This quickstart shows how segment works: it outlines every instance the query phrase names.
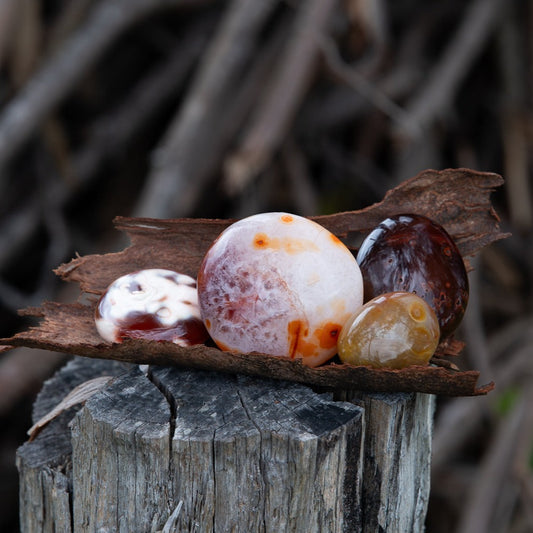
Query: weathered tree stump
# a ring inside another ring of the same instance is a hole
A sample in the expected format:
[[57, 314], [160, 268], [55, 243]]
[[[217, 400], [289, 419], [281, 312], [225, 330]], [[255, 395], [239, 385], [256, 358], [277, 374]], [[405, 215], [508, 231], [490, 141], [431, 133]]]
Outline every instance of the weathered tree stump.
[[153, 366], [147, 376], [136, 366], [80, 359], [71, 362], [46, 384], [36, 402], [34, 418], [38, 419], [79, 383], [101, 374], [119, 376], [79, 408], [66, 412], [43, 429], [36, 439], [21, 446], [17, 459], [21, 483], [20, 498], [21, 530], [25, 532], [53, 531], [58, 532], [86, 531], [309, 532], [422, 532], [429, 493], [433, 396], [422, 394], [344, 394], [345, 401], [334, 401], [332, 393], [318, 393], [306, 386], [294, 383]]

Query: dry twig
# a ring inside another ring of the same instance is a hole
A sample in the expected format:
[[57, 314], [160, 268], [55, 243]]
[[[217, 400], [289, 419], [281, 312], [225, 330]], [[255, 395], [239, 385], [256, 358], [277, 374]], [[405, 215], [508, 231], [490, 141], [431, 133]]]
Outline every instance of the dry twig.
[[167, 218], [188, 215], [197, 190], [202, 188], [208, 176], [199, 172], [198, 167], [202, 168], [212, 144], [217, 142], [225, 127], [222, 122], [226, 107], [235, 93], [235, 86], [251, 56], [260, 31], [276, 4], [275, 0], [267, 0], [260, 2], [253, 0], [233, 0], [228, 8], [217, 34], [212, 40], [183, 106], [154, 155], [151, 171], [146, 183], [144, 191], [135, 211], [136, 216], [147, 216]]
[[517, 16], [516, 4], [511, 4], [507, 10], [499, 34], [500, 67], [502, 75], [503, 93], [503, 99], [502, 130], [505, 172], [507, 185], [506, 190], [509, 206], [509, 215], [514, 227], [525, 233], [533, 227], [533, 213], [531, 199], [530, 170], [529, 165], [530, 147], [527, 140], [525, 110], [527, 108], [525, 76], [526, 53], [520, 45], [521, 36], [516, 30], [516, 26], [513, 22], [513, 16]]
[[126, 146], [133, 136], [138, 134], [149, 118], [175, 95], [194, 65], [206, 43], [209, 25], [201, 23], [192, 27], [183, 37], [182, 42], [177, 42], [171, 55], [143, 79], [124, 100], [123, 104], [97, 122], [92, 128], [92, 134], [80, 151], [73, 156], [72, 166], [77, 186], [91, 180], [102, 163], [120, 151], [122, 147]]
[[193, 0], [110, 0], [100, 2], [93, 10], [82, 27], [67, 40], [64, 44], [34, 75], [26, 85], [8, 105], [0, 117], [0, 177], [4, 172], [5, 166], [9, 160], [17, 151], [36, 131], [43, 120], [58, 103], [64, 98], [87, 71], [99, 58], [109, 46], [123, 31], [148, 14], [162, 8], [178, 7], [193, 2]]
[[479, 258], [474, 258], [472, 262], [473, 269], [469, 275], [470, 286], [468, 308], [464, 318], [462, 330], [466, 338], [468, 347], [468, 354], [472, 364], [478, 368], [485, 379], [494, 379], [494, 373], [491, 367], [491, 362], [484, 329], [481, 302], [479, 275], [479, 267], [480, 263]]
[[[435, 428], [433, 442], [433, 467], [436, 472], [451, 459], [464, 445], [467, 440], [478, 431], [484, 418], [489, 417], [491, 413], [488, 403], [483, 401], [471, 402], [462, 399], [453, 399], [441, 408]], [[533, 378], [533, 368], [531, 356], [531, 347], [533, 324], [530, 316], [519, 323], [513, 323], [500, 331], [489, 340], [489, 350], [494, 368], [494, 373], [498, 380], [498, 390], [505, 391], [510, 385], [519, 385], [522, 381]]]
[[107, 386], [114, 376], [100, 376], [84, 382], [74, 388], [50, 411], [38, 420], [27, 432], [30, 441], [34, 439], [41, 430], [48, 424], [64, 412], [76, 405], [84, 403], [95, 394]]
[[492, 530], [490, 526], [494, 518], [493, 512], [498, 501], [501, 488], [505, 486], [511, 473], [516, 442], [524, 429], [529, 430], [524, 424], [529, 407], [525, 403], [525, 397], [520, 402], [514, 409], [512, 413], [501, 422], [480, 467], [480, 472], [475, 483], [472, 484], [470, 496], [463, 509], [463, 513], [457, 531], [461, 533], [485, 533]]
[[400, 138], [413, 138], [413, 132], [418, 131], [422, 133], [417, 136], [422, 136], [429, 126], [446, 112], [455, 97], [460, 84], [470, 70], [472, 63], [481, 51], [492, 31], [505, 4], [505, 0], [476, 0], [467, 7], [464, 17], [441, 57], [439, 61], [432, 70], [426, 82], [406, 105], [406, 115], [401, 124], [397, 129], [397, 133]]
[[320, 39], [327, 31], [332, 13], [336, 5], [337, 0], [312, 0], [302, 5], [295, 21], [290, 40], [274, 74], [272, 82], [263, 100], [259, 104], [241, 143], [234, 153], [227, 158], [225, 164], [225, 187], [232, 195], [242, 191], [248, 182], [262, 170], [285, 137], [292, 120], [307, 90], [317, 63]]
[[306, 216], [316, 215], [318, 212], [318, 195], [310, 179], [310, 175], [305, 158], [292, 139], [285, 143], [285, 145], [282, 151], [283, 160], [288, 178], [292, 196], [294, 199], [294, 203], [299, 214]]
[[[321, 39], [321, 49], [324, 55], [327, 65], [331, 70], [335, 76], [378, 109], [397, 123], [404, 123], [408, 117], [406, 111], [392, 100], [379, 86], [370, 82], [354, 68], [342, 61], [338, 50], [333, 39]], [[411, 134], [416, 135], [420, 133], [416, 123]]]

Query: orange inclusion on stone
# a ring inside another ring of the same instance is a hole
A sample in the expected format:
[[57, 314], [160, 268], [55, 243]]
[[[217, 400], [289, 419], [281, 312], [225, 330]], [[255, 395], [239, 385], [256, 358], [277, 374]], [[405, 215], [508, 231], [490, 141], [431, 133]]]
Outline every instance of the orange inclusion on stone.
[[319, 248], [315, 243], [307, 239], [298, 239], [289, 237], [275, 238], [270, 238], [264, 233], [258, 233], [254, 236], [253, 245], [256, 249], [263, 249], [282, 250], [287, 253], [292, 255], [308, 251], [318, 252]]
[[321, 348], [325, 349], [329, 349], [334, 348], [337, 344], [337, 340], [341, 329], [341, 325], [332, 322], [328, 322], [323, 325], [315, 330], [314, 335], [317, 339]]
[[304, 339], [308, 334], [308, 329], [302, 320], [295, 320], [288, 323], [289, 357], [294, 358], [299, 355], [303, 357], [316, 355], [317, 350], [317, 346], [313, 343], [305, 341]]
[[287, 253], [291, 254], [295, 254], [300, 253], [309, 249], [309, 241], [295, 239], [285, 238], [281, 239], [283, 248]]
[[237, 351], [230, 348], [230, 347], [223, 343], [215, 339], [213, 339], [220, 350], [228, 352], [234, 352]]
[[317, 356], [320, 349], [328, 350], [336, 347], [338, 338], [341, 328], [339, 324], [331, 322], [327, 322], [315, 330], [311, 341], [305, 340], [308, 330], [300, 320], [295, 320], [288, 323], [289, 351], [290, 358], [300, 357], [304, 358]]
[[296, 353], [305, 359], [307, 357], [316, 356], [318, 351], [318, 347], [315, 343], [306, 341], [302, 338], [300, 338], [297, 345], [297, 349]]
[[289, 351], [289, 356], [294, 359], [295, 356], [298, 342], [301, 332], [303, 325], [301, 320], [294, 320], [289, 322], [288, 327]]
[[207, 329], [210, 329], [211, 325], [211, 323], [209, 319], [206, 319], [205, 321], [205, 325]]
[[270, 243], [268, 237], [265, 233], [259, 233], [255, 235], [253, 243], [255, 248], [266, 248], [270, 246]]
[[291, 215], [282, 215], [280, 218], [282, 222], [287, 223], [289, 223], [293, 222], [294, 219], [293, 218]]
[[341, 245], [343, 245], [344, 247], [344, 245], [340, 239], [335, 235], [332, 232], [330, 235], [331, 240], [336, 244]]

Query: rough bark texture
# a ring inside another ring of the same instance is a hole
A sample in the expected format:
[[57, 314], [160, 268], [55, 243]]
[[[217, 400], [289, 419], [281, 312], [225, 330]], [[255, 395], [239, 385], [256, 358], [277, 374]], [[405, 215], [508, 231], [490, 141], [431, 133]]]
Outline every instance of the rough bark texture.
[[[491, 243], [507, 236], [499, 230], [499, 219], [491, 204], [490, 197], [492, 192], [503, 184], [503, 179], [496, 174], [465, 169], [450, 169], [445, 171], [427, 170], [389, 191], [381, 202], [360, 210], [321, 216], [310, 217], [350, 244], [351, 239], [371, 230], [386, 217], [403, 213], [416, 213], [428, 216], [443, 226], [454, 239], [463, 257], [472, 256]], [[99, 294], [116, 278], [133, 270], [145, 268], [178, 268], [181, 272], [195, 277], [203, 257], [215, 238], [233, 221], [216, 219], [178, 219], [174, 220], [142, 219], [118, 217], [116, 221], [117, 228], [126, 232], [132, 241], [131, 246], [118, 253], [80, 257], [58, 268], [57, 272], [64, 280], [79, 282], [83, 291]]]
[[[344, 364], [329, 364], [314, 369], [288, 357], [277, 357], [261, 354], [243, 354], [224, 352], [213, 346], [198, 345], [190, 347], [182, 347], [169, 342], [153, 342], [140, 339], [126, 339], [123, 343], [111, 345], [101, 339], [95, 330], [92, 307], [81, 304], [66, 304], [46, 303], [38, 312], [43, 314], [44, 320], [40, 328], [26, 331], [23, 337], [16, 336], [11, 342], [37, 348], [45, 348], [93, 358], [110, 358], [124, 362], [193, 368], [229, 373], [238, 373], [292, 381], [336, 389], [353, 389], [383, 392], [420, 392], [451, 396], [465, 396], [485, 394], [494, 388], [493, 382], [477, 388], [479, 372], [451, 370], [436, 366], [419, 366], [400, 369], [384, 369], [378, 370], [363, 366], [356, 367]], [[41, 333], [46, 329], [46, 341]]]
[[[151, 367], [148, 376], [133, 366], [86, 402], [68, 426], [75, 408], [50, 424], [32, 441], [20, 447], [17, 460], [21, 478], [21, 531], [158, 531], [167, 526], [169, 531], [310, 531], [421, 531], [424, 520], [429, 492], [433, 396], [418, 394], [370, 395], [353, 399], [353, 403], [333, 400], [330, 394], [314, 392], [308, 387], [293, 383], [170, 368]], [[35, 415], [37, 419], [79, 382], [102, 374], [117, 374], [117, 363], [80, 360], [71, 363], [47, 384], [36, 402]]]
[[[150, 364], [171, 365], [269, 377], [340, 389], [355, 389], [380, 392], [420, 392], [452, 396], [485, 394], [493, 388], [493, 383], [477, 388], [478, 371], [460, 372], [449, 367], [415, 367], [399, 370], [374, 370], [369, 368], [329, 364], [317, 369], [311, 369], [287, 358], [227, 353], [207, 345], [184, 348], [161, 342], [135, 341], [111, 345], [102, 341], [93, 325], [94, 301], [83, 304], [64, 304], [48, 303], [37, 309], [30, 309], [25, 312], [44, 318], [41, 325], [2, 341], [13, 346], [28, 346], [92, 357]], [[360, 211], [347, 212], [313, 218], [350, 244], [356, 235], [371, 229], [388, 216], [400, 213], [418, 213], [427, 215], [444, 226], [456, 241], [462, 255], [474, 255], [483, 247], [506, 236], [499, 230], [499, 220], [490, 203], [490, 193], [504, 182], [499, 175], [462, 169], [440, 171], [427, 170], [388, 192], [383, 201]], [[194, 276], [205, 253], [215, 238], [232, 221], [195, 219], [165, 220], [118, 218], [117, 227], [129, 233], [132, 245], [118, 253], [80, 257], [56, 270], [64, 280], [78, 282], [86, 293], [99, 294], [120, 275], [142, 268], [169, 268]], [[456, 345], [441, 345], [439, 355], [456, 355]]]

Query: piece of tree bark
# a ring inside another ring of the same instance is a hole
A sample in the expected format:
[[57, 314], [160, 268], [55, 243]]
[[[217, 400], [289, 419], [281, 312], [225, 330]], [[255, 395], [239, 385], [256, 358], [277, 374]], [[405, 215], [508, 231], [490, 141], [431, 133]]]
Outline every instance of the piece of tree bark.
[[[443, 226], [454, 239], [463, 257], [476, 255], [483, 247], [508, 236], [499, 230], [499, 219], [490, 202], [490, 194], [504, 183], [502, 178], [496, 174], [463, 169], [449, 169], [443, 171], [427, 170], [408, 180], [388, 192], [382, 201], [361, 210], [314, 217], [310, 217], [341, 238], [349, 239], [355, 234], [359, 235], [372, 229], [388, 216], [404, 213], [416, 213], [428, 216]], [[150, 267], [173, 268], [195, 277], [204, 255], [214, 240], [233, 220], [180, 219], [174, 220], [142, 219], [119, 217], [115, 220], [117, 228], [126, 232], [133, 244], [120, 253], [80, 257], [57, 269], [57, 273], [65, 280], [79, 282], [83, 291], [99, 294], [116, 278], [133, 270]]]
[[126, 339], [123, 343], [111, 345], [100, 338], [95, 329], [92, 307], [81, 304], [62, 304], [46, 303], [38, 310], [29, 310], [34, 315], [40, 314], [44, 319], [40, 326], [19, 334], [5, 341], [10, 344], [49, 349], [94, 358], [112, 359], [124, 362], [213, 370], [225, 373], [238, 373], [298, 382], [335, 389], [356, 389], [366, 391], [391, 392], [420, 392], [451, 396], [467, 396], [485, 394], [494, 388], [493, 382], [477, 388], [478, 371], [459, 372], [436, 366], [416, 366], [400, 369], [374, 369], [364, 366], [354, 366], [343, 364], [328, 364], [314, 369], [288, 357], [276, 357], [259, 353], [247, 354], [225, 352], [211, 346], [199, 345], [184, 347], [168, 342], [153, 342], [140, 339]]
[[[354, 403], [333, 400], [331, 396], [294, 383], [167, 368], [151, 367], [147, 375], [132, 367], [91, 398], [70, 422], [76, 408], [55, 419], [32, 441], [20, 447], [17, 460], [21, 478], [21, 531], [119, 531], [160, 531], [172, 519], [176, 531], [377, 531], [376, 523], [390, 532], [419, 532], [427, 509], [433, 404], [432, 396], [413, 394], [370, 395], [352, 399]], [[79, 359], [70, 363], [46, 385], [35, 406], [35, 419], [51, 409], [72, 386], [101, 373], [115, 375], [120, 370], [106, 362]]]
[[[208, 345], [201, 345], [185, 348], [169, 343], [132, 340], [119, 344], [104, 343], [97, 333], [93, 319], [94, 301], [86, 304], [45, 304], [39, 309], [29, 309], [27, 313], [42, 317], [42, 325], [1, 341], [12, 346], [22, 345], [94, 357], [109, 358], [142, 364], [172, 365], [272, 377], [328, 387], [383, 392], [421, 392], [445, 395], [471, 395], [487, 393], [494, 385], [476, 388], [478, 372], [460, 372], [432, 366], [392, 370], [384, 370], [329, 364], [314, 370], [288, 358], [223, 352]], [[507, 236], [499, 231], [498, 218], [490, 203], [490, 192], [503, 182], [496, 174], [457, 169], [442, 171], [426, 171], [388, 192], [383, 201], [360, 211], [348, 212], [313, 218], [338, 236], [350, 240], [354, 234], [370, 230], [389, 215], [403, 213], [424, 213], [443, 225], [455, 239], [463, 255], [475, 255], [482, 247]], [[194, 276], [205, 253], [215, 238], [232, 221], [196, 219], [166, 220], [118, 218], [119, 227], [126, 230], [132, 239], [132, 245], [119, 253], [81, 257], [58, 269], [57, 274], [69, 281], [79, 281], [84, 292], [99, 294], [116, 278], [131, 271], [146, 268], [169, 268]], [[440, 345], [438, 354], [458, 354], [456, 346]]]

